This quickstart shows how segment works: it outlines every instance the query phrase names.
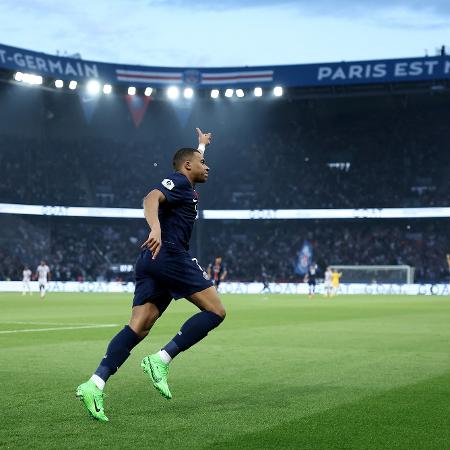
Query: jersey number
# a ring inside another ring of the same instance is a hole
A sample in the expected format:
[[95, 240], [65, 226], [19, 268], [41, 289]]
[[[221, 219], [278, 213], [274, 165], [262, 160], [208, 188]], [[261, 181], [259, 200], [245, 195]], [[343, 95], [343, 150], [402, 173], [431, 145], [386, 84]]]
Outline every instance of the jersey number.
[[204, 270], [200, 265], [198, 262], [197, 258], [192, 258], [192, 261], [194, 261], [198, 267], [203, 273], [204, 271]]

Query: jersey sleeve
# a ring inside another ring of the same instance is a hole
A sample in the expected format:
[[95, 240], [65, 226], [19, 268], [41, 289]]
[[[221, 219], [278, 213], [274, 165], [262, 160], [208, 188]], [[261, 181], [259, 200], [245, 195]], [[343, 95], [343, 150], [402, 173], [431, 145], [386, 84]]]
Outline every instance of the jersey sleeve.
[[189, 187], [184, 179], [175, 174], [163, 179], [161, 182], [156, 184], [153, 188], [161, 191], [164, 195], [168, 203], [175, 203], [183, 199], [186, 191]]

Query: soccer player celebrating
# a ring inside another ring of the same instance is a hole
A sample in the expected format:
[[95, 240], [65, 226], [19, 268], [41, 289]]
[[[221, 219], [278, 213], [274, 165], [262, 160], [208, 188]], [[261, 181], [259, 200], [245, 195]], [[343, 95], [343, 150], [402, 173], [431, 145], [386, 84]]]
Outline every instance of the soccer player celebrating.
[[103, 404], [103, 390], [106, 382], [128, 358], [132, 349], [146, 337], [156, 321], [163, 313], [173, 299], [186, 298], [201, 310], [187, 320], [178, 332], [159, 352], [146, 356], [141, 363], [142, 370], [147, 373], [154, 387], [166, 399], [172, 398], [168, 383], [169, 363], [180, 353], [187, 350], [205, 337], [225, 319], [225, 310], [214, 286], [195, 258], [192, 258], [188, 251], [191, 234], [197, 214], [198, 196], [194, 188], [197, 183], [207, 182], [209, 169], [204, 160], [204, 150], [211, 140], [211, 133], [202, 133], [198, 127], [199, 149], [183, 148], [177, 151], [173, 158], [174, 172], [155, 186], [144, 199], [144, 214], [150, 229], [148, 239], [144, 242], [135, 266], [136, 285], [130, 321], [109, 343], [104, 357], [90, 380], [78, 386], [76, 394], [82, 401], [88, 411], [94, 418], [104, 422], [108, 421]]
[[32, 294], [31, 287], [30, 283], [32, 274], [32, 271], [25, 265], [22, 273], [23, 275], [23, 281], [22, 279], [23, 284], [23, 288], [22, 295], [25, 296], [27, 291], [31, 296]]
[[36, 270], [37, 274], [40, 293], [40, 298], [43, 299], [45, 298], [47, 286], [48, 278], [50, 275], [50, 269], [49, 267], [44, 260], [41, 260], [40, 264], [37, 268]]
[[216, 257], [214, 263], [210, 263], [207, 270], [208, 275], [209, 279], [212, 279], [215, 286], [218, 290], [221, 282], [225, 280], [227, 273], [226, 265], [222, 261], [222, 257], [218, 256], [220, 257]]

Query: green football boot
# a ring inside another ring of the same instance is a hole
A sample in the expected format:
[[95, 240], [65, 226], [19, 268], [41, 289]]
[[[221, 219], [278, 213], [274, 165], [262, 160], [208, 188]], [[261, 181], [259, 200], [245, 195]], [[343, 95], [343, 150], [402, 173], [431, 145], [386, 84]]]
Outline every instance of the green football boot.
[[88, 380], [88, 381], [82, 384], [78, 387], [76, 391], [76, 395], [83, 403], [85, 407], [89, 413], [93, 418], [98, 420], [102, 422], [108, 422], [109, 420], [104, 412], [103, 401], [103, 392], [95, 384], [92, 380]]
[[161, 395], [167, 399], [171, 399], [172, 395], [169, 389], [167, 380], [169, 368], [169, 364], [163, 362], [158, 354], [154, 354], [145, 357], [141, 362], [141, 366], [144, 372], [148, 374], [152, 382], [155, 389], [159, 391]]

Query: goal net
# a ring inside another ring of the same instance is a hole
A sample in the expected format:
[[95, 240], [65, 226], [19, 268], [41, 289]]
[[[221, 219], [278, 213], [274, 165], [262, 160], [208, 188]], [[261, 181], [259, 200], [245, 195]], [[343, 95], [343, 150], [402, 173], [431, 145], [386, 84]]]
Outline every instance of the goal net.
[[382, 283], [393, 284], [414, 283], [414, 267], [406, 265], [331, 265], [332, 269], [342, 272], [341, 282], [348, 283]]

